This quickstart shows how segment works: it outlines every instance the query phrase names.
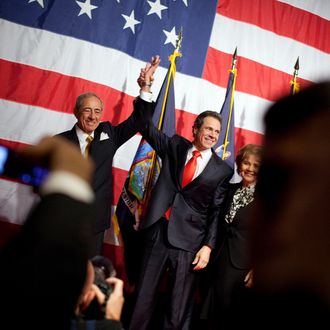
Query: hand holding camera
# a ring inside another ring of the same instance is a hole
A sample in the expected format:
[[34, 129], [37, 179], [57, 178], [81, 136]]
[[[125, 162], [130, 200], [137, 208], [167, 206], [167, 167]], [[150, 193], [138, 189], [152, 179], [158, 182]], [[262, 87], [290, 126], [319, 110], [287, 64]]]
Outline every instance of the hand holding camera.
[[122, 310], [124, 302], [123, 289], [123, 281], [115, 277], [110, 277], [105, 280], [111, 289], [111, 293], [109, 296], [105, 295], [97, 285], [93, 284], [94, 299], [88, 307], [83, 313], [84, 319], [104, 319], [120, 320]]
[[84, 159], [78, 149], [71, 143], [60, 137], [45, 137], [36, 145], [25, 146], [16, 150], [11, 149], [3, 145], [0, 145], [0, 176], [7, 178], [12, 179], [21, 183], [31, 185], [35, 187], [39, 187], [47, 176], [50, 171], [64, 171], [72, 173], [80, 177], [84, 180], [90, 182], [94, 168], [92, 161]]
[[120, 320], [122, 310], [124, 302], [123, 289], [124, 284], [122, 280], [114, 277], [111, 277], [106, 280], [111, 286], [113, 290], [106, 304], [105, 313], [105, 318], [107, 319]]
[[123, 292], [123, 281], [117, 278], [115, 278], [116, 272], [110, 260], [102, 256], [95, 256], [91, 261], [93, 268], [93, 283], [90, 288], [87, 299], [85, 299], [84, 307], [81, 308], [81, 316], [86, 320], [92, 320], [90, 319], [99, 320], [105, 318], [107, 319], [120, 320], [120, 317], [124, 301]]

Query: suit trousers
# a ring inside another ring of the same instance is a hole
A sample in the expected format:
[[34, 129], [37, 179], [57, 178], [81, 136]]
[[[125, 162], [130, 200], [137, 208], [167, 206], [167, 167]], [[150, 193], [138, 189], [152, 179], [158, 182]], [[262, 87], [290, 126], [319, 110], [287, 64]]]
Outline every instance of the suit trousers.
[[197, 281], [197, 275], [193, 268], [192, 262], [195, 256], [194, 253], [182, 250], [174, 247], [170, 245], [167, 239], [167, 231], [168, 221], [163, 217], [159, 221], [146, 230], [143, 263], [138, 288], [136, 304], [132, 317], [129, 330], [144, 330], [148, 329], [157, 301], [157, 295], [162, 277], [167, 270], [168, 274], [169, 298], [169, 303], [166, 307], [164, 325], [163, 329], [170, 330], [188, 330], [190, 325]]
[[232, 262], [229, 255], [229, 248], [227, 243], [225, 243], [220, 251], [218, 258], [214, 262], [212, 269], [209, 270], [213, 272], [213, 281], [203, 305], [202, 318], [207, 318], [208, 322], [208, 326], [204, 329], [211, 330], [218, 330], [223, 329], [224, 325], [232, 324], [233, 320], [228, 318], [228, 316], [236, 302], [240, 300], [246, 293], [246, 289], [244, 285], [244, 279], [249, 270], [247, 269], [239, 269], [233, 266]]

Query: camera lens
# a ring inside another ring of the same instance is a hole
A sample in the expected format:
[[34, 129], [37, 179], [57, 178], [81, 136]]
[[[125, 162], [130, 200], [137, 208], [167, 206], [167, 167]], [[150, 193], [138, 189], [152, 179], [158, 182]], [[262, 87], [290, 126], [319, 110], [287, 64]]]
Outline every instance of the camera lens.
[[108, 276], [105, 275], [104, 269], [94, 266], [94, 273], [95, 275], [94, 280], [94, 284], [98, 286], [101, 291], [105, 294], [107, 300], [110, 295], [112, 291], [112, 288], [105, 280]]
[[116, 276], [116, 272], [111, 261], [107, 258], [103, 256], [98, 256], [100, 255], [93, 257], [91, 261], [94, 267], [100, 269], [103, 273], [103, 278], [105, 279], [109, 277]]

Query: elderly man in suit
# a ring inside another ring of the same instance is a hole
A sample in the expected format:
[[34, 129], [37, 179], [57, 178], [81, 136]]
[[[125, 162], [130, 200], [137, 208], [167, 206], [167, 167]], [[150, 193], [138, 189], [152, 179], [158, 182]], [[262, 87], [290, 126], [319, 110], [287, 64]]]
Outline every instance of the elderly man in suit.
[[[139, 109], [135, 109], [129, 118], [116, 126], [113, 125], [109, 122], [101, 122], [102, 115], [104, 106], [102, 100], [94, 93], [88, 92], [78, 96], [74, 109], [74, 114], [78, 121], [71, 130], [59, 134], [79, 146], [84, 157], [89, 157], [95, 162], [95, 170], [92, 182], [92, 187], [95, 193], [97, 211], [95, 215], [95, 221], [94, 234], [95, 242], [92, 254], [97, 256], [102, 254], [104, 231], [110, 227], [111, 208], [112, 196], [112, 164], [115, 153], [118, 148], [138, 132], [141, 128], [145, 119], [144, 114]], [[157, 67], [158, 63], [154, 61], [153, 66]]]
[[[151, 199], [140, 227], [145, 239], [143, 262], [137, 290], [137, 302], [131, 319], [130, 330], [141, 330], [148, 329], [156, 301], [156, 294], [163, 274], [168, 270], [169, 281], [171, 285], [169, 310], [166, 315], [164, 329], [188, 330], [190, 325], [197, 277], [197, 271], [206, 267], [208, 263], [211, 251], [215, 244], [216, 238], [218, 213], [224, 198], [233, 170], [215, 154], [212, 148], [218, 140], [221, 128], [221, 118], [218, 112], [210, 111], [203, 111], [196, 119], [192, 128], [194, 138], [192, 142], [176, 134], [170, 138], [155, 128], [151, 120], [141, 132], [162, 159], [162, 168], [157, 182], [152, 192]], [[149, 94], [154, 70], [142, 71], [138, 80], [141, 88], [140, 96], [136, 101], [136, 108], [142, 108], [144, 113], [152, 112], [154, 104], [150, 100]], [[193, 169], [189, 179], [186, 168]]]

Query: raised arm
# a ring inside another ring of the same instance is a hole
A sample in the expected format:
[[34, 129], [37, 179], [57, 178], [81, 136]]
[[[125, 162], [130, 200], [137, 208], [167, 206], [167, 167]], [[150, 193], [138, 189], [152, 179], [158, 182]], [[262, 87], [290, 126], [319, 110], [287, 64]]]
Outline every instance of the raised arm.
[[115, 127], [113, 136], [116, 146], [119, 147], [139, 131], [141, 131], [153, 113], [154, 108], [151, 100], [152, 96], [150, 88], [154, 79], [154, 74], [160, 62], [160, 58], [157, 54], [156, 56], [152, 57], [150, 62], [147, 62], [145, 67], [141, 69], [140, 74], [137, 81], [141, 89], [140, 94], [140, 99], [136, 98], [134, 101], [134, 110], [130, 117], [125, 120]]

